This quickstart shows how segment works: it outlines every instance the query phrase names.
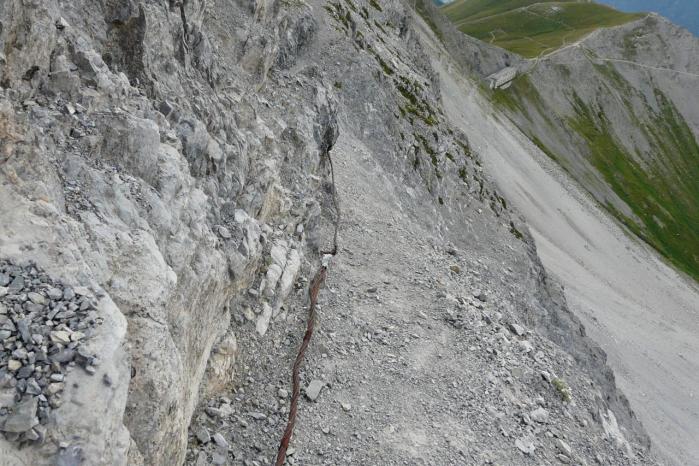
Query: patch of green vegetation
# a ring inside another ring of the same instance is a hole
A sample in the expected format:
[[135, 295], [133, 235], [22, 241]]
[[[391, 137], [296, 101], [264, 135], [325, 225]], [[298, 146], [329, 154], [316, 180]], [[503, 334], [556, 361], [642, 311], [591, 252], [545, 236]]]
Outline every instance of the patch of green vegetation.
[[391, 66], [383, 60], [379, 53], [369, 46], [368, 45], [367, 50], [372, 54], [379, 64], [385, 75], [391, 76], [396, 73]]
[[408, 102], [405, 107], [405, 111], [421, 119], [426, 125], [431, 127], [438, 124], [438, 120], [429, 104], [423, 99], [417, 96], [411, 88], [411, 84], [405, 84], [406, 80], [402, 77], [401, 78], [402, 82], [396, 81], [396, 88], [399, 92]]
[[467, 180], [467, 168], [464, 166], [459, 169], [458, 174], [461, 179], [464, 183], [468, 185]]
[[473, 158], [473, 155], [472, 150], [468, 142], [464, 142], [459, 139], [455, 139], [456, 144], [461, 147], [462, 150], [465, 157], [469, 158]]
[[545, 154], [551, 159], [560, 163], [561, 162], [559, 158], [536, 136], [531, 136], [530, 134], [530, 138], [535, 145]]
[[343, 86], [342, 82], [336, 81], [334, 83], [334, 87], [338, 89], [342, 89], [343, 87]]
[[424, 4], [428, 2], [432, 4], [432, 0], [417, 0], [415, 4], [415, 9], [416, 11], [430, 28], [438, 39], [443, 42], [443, 36], [441, 31], [434, 21], [431, 12], [428, 11], [428, 7]]
[[380, 12], [382, 12], [383, 11], [377, 0], [369, 0], [369, 4], [375, 9]]
[[351, 14], [349, 10], [345, 11], [343, 7], [338, 3], [329, 2], [329, 3], [323, 6], [326, 11], [328, 11], [332, 18], [342, 25], [346, 31], [350, 29]]
[[384, 28], [379, 22], [375, 20], [374, 23], [377, 28], [385, 35], [388, 35], [388, 33]]
[[620, 12], [610, 7], [591, 2], [568, 1], [512, 0], [458, 0], [442, 8], [443, 12], [461, 31], [471, 36], [501, 47], [526, 57], [532, 58], [574, 42], [600, 28], [617, 26], [641, 18], [642, 14]]
[[675, 266], [699, 280], [699, 182], [699, 145], [690, 129], [670, 100], [661, 91], [655, 90], [655, 97], [660, 109], [657, 113], [652, 113], [652, 121], [642, 127], [653, 146], [653, 158], [641, 164], [637, 155], [631, 153], [619, 143], [612, 132], [610, 123], [602, 113], [598, 112], [575, 95], [574, 104], [577, 116], [567, 123], [587, 142], [591, 162], [618, 196], [629, 206], [640, 222], [626, 217], [615, 209], [611, 210], [628, 228], [655, 248]]
[[529, 75], [518, 75], [512, 82], [511, 86], [507, 89], [483, 90], [496, 105], [513, 112], [515, 112], [528, 119], [531, 119], [529, 110], [533, 107], [539, 111], [538, 113], [549, 123], [553, 124], [549, 117], [550, 112], [547, 108], [542, 97], [536, 87], [531, 81]]
[[512, 235], [516, 238], [520, 240], [524, 240], [524, 236], [521, 231], [517, 229], [514, 223], [515, 222], [510, 221], [510, 231]]
[[572, 392], [570, 388], [564, 380], [557, 378], [552, 379], [552, 384], [563, 401], [568, 402], [572, 401]]
[[415, 134], [416, 139], [420, 141], [424, 150], [430, 157], [433, 166], [438, 167], [439, 162], [436, 151], [430, 146], [427, 140], [423, 136], [419, 134]]

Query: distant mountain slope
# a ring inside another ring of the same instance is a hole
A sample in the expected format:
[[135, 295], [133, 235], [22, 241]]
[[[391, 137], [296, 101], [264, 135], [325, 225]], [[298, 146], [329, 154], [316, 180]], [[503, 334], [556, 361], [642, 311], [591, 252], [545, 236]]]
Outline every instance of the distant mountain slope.
[[529, 0], [458, 0], [443, 7], [443, 12], [463, 32], [471, 36], [501, 47], [526, 57], [532, 58], [574, 42], [598, 28], [615, 26], [639, 19], [642, 15], [631, 13], [623, 13], [606, 6], [595, 3], [574, 1], [560, 2]]
[[577, 47], [572, 47], [539, 62], [535, 67], [518, 77], [508, 91], [495, 91], [491, 96], [535, 143], [561, 165], [632, 231], [654, 247], [677, 267], [699, 280], [699, 145], [699, 68], [694, 57], [699, 56], [699, 40], [659, 16], [652, 15], [644, 20], [613, 29], [607, 29], [586, 39]]
[[699, 37], [699, 2], [688, 0], [600, 0], [600, 2], [610, 5], [620, 10], [630, 12], [649, 11], [656, 12], [676, 23], [688, 29]]

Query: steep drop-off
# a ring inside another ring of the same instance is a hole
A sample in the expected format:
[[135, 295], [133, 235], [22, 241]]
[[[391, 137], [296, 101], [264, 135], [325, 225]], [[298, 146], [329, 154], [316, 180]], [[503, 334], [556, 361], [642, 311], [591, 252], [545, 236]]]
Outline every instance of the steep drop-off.
[[[593, 338], [603, 346], [626, 394], [650, 433], [657, 453], [670, 464], [694, 464], [699, 453], [694, 446], [699, 427], [694, 388], [698, 382], [697, 310], [699, 306], [699, 290], [695, 281], [674, 269], [671, 262], [647, 245], [655, 243], [666, 255], [660, 240], [679, 246], [673, 265], [691, 270], [696, 228], [688, 220], [696, 208], [695, 142], [697, 78], [691, 58], [697, 42], [689, 33], [655, 16], [614, 29], [600, 30], [579, 43], [540, 60], [528, 61], [463, 35], [452, 40], [455, 30], [436, 10], [431, 23], [438, 26], [448, 52], [459, 64], [442, 63], [442, 84], [446, 113], [466, 131], [473, 143], [483, 151], [486, 169], [530, 224], [545, 266], [564, 283], [570, 308], [583, 319]], [[490, 92], [474, 74], [485, 76], [503, 66], [503, 61], [517, 66], [521, 73], [510, 89]], [[663, 213], [675, 223], [664, 230], [648, 228], [656, 238], [650, 240], [643, 221], [664, 202], [668, 207]], [[666, 236], [671, 227], [676, 238]], [[633, 51], [635, 59], [624, 54]]]

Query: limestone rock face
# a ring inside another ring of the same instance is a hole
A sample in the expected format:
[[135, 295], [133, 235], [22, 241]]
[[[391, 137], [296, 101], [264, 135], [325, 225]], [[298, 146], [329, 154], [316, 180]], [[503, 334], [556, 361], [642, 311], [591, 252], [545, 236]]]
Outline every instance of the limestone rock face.
[[[273, 68], [290, 68], [318, 29], [308, 13], [280, 11], [277, 2], [229, 2], [224, 6], [204, 1], [78, 1], [72, 2], [11, 0], [0, 4], [0, 218], [0, 255], [19, 263], [35, 262], [56, 278], [105, 295], [98, 312], [104, 322], [88, 344], [105, 362], [94, 376], [69, 372], [63, 406], [48, 425], [50, 442], [22, 451], [0, 439], [0, 456], [28, 464], [47, 464], [72, 454], [91, 464], [178, 464], [183, 462], [188, 426], [205, 375], [211, 393], [235, 375], [236, 336], [229, 328], [231, 310], [257, 276], [274, 235], [280, 242], [288, 224], [312, 234], [319, 189], [328, 173], [323, 160], [338, 134], [332, 89], [315, 68], [296, 69], [294, 80], [268, 77]], [[306, 242], [302, 234], [289, 254], [290, 268], [280, 270], [281, 296], [288, 293], [298, 272]], [[69, 444], [70, 449], [56, 449], [60, 441]], [[216, 343], [208, 373], [205, 368]], [[103, 374], [109, 374], [110, 386], [103, 382]]]

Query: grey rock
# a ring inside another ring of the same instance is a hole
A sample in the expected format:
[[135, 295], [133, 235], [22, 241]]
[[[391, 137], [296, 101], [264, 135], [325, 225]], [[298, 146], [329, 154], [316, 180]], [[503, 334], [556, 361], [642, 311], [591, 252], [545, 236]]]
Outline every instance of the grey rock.
[[27, 380], [26, 389], [26, 393], [33, 395], [40, 395], [42, 392], [41, 388], [34, 378]]
[[15, 372], [21, 368], [23, 364], [19, 361], [12, 359], [10, 359], [7, 363], [7, 369], [10, 371]]
[[530, 455], [534, 453], [536, 449], [535, 440], [534, 436], [531, 433], [525, 436], [515, 440], [515, 446], [522, 452], [527, 455]]
[[71, 342], [70, 333], [65, 331], [53, 331], [51, 332], [50, 333], [50, 337], [53, 342], [62, 344], [67, 345]]
[[202, 427], [196, 430], [196, 436], [200, 443], [205, 444], [209, 443], [211, 440], [211, 436], [206, 428]]
[[325, 385], [326, 385], [324, 381], [318, 380], [312, 380], [305, 390], [305, 394], [308, 399], [312, 401], [316, 401]]
[[195, 466], [208, 466], [209, 463], [207, 457], [206, 453], [204, 451], [200, 451], [197, 456], [197, 458]]
[[227, 460], [225, 455], [222, 453], [217, 451], [212, 454], [212, 464], [219, 466], [221, 465], [225, 465]]
[[25, 441], [34, 442], [40, 439], [41, 438], [38, 432], [34, 429], [31, 429], [23, 434], [23, 438]]
[[29, 364], [22, 367], [18, 370], [16, 375], [17, 379], [24, 379], [28, 378], [33, 374], [35, 369], [34, 365], [30, 364]]
[[24, 278], [20, 276], [16, 277], [15, 277], [8, 287], [8, 292], [11, 293], [16, 293], [20, 291], [24, 288]]
[[21, 402], [14, 406], [13, 411], [0, 429], [5, 432], [18, 433], [26, 432], [39, 423], [37, 416], [38, 400], [31, 396], [30, 398]]
[[84, 464], [84, 455], [83, 451], [81, 447], [74, 445], [72, 445], [62, 449], [57, 453], [55, 461], [55, 466], [80, 466]]
[[555, 444], [559, 452], [567, 456], [567, 457], [571, 457], [572, 455], [572, 449], [568, 443], [561, 439], [556, 439]]
[[55, 27], [59, 30], [63, 30], [69, 26], [68, 22], [62, 17], [59, 17], [55, 22]]
[[226, 239], [230, 239], [233, 237], [232, 236], [229, 229], [223, 226], [217, 226], [217, 232], [222, 238]]
[[227, 451], [230, 447], [228, 442], [225, 439], [220, 433], [215, 433], [211, 438], [218, 447]]
[[59, 300], [63, 298], [63, 293], [60, 289], [52, 287], [47, 289], [47, 294], [49, 298], [55, 301], [55, 300]]
[[510, 323], [509, 326], [510, 331], [514, 334], [518, 336], [522, 336], [526, 334], [526, 330], [521, 325], [514, 323]]
[[26, 343], [30, 343], [32, 340], [30, 331], [29, 327], [29, 323], [30, 323], [28, 319], [22, 319], [17, 322], [17, 328], [20, 333], [22, 340]]
[[5, 287], [10, 283], [10, 279], [9, 275], [4, 273], [0, 273], [0, 287]]
[[38, 293], [34, 292], [31, 292], [27, 294], [28, 299], [35, 304], [44, 305], [46, 304], [46, 298], [42, 295]]
[[49, 356], [50, 360], [61, 364], [65, 364], [75, 359], [75, 351], [71, 349], [64, 349], [54, 354]]
[[549, 419], [549, 413], [545, 408], [539, 407], [531, 412], [530, 415], [531, 419], [536, 422], [541, 423], [548, 423]]
[[559, 454], [555, 457], [563, 464], [570, 464], [571, 460], [571, 458], [563, 454]]
[[73, 289], [69, 287], [66, 287], [63, 292], [63, 300], [68, 301], [69, 301], [75, 298], [75, 293]]

